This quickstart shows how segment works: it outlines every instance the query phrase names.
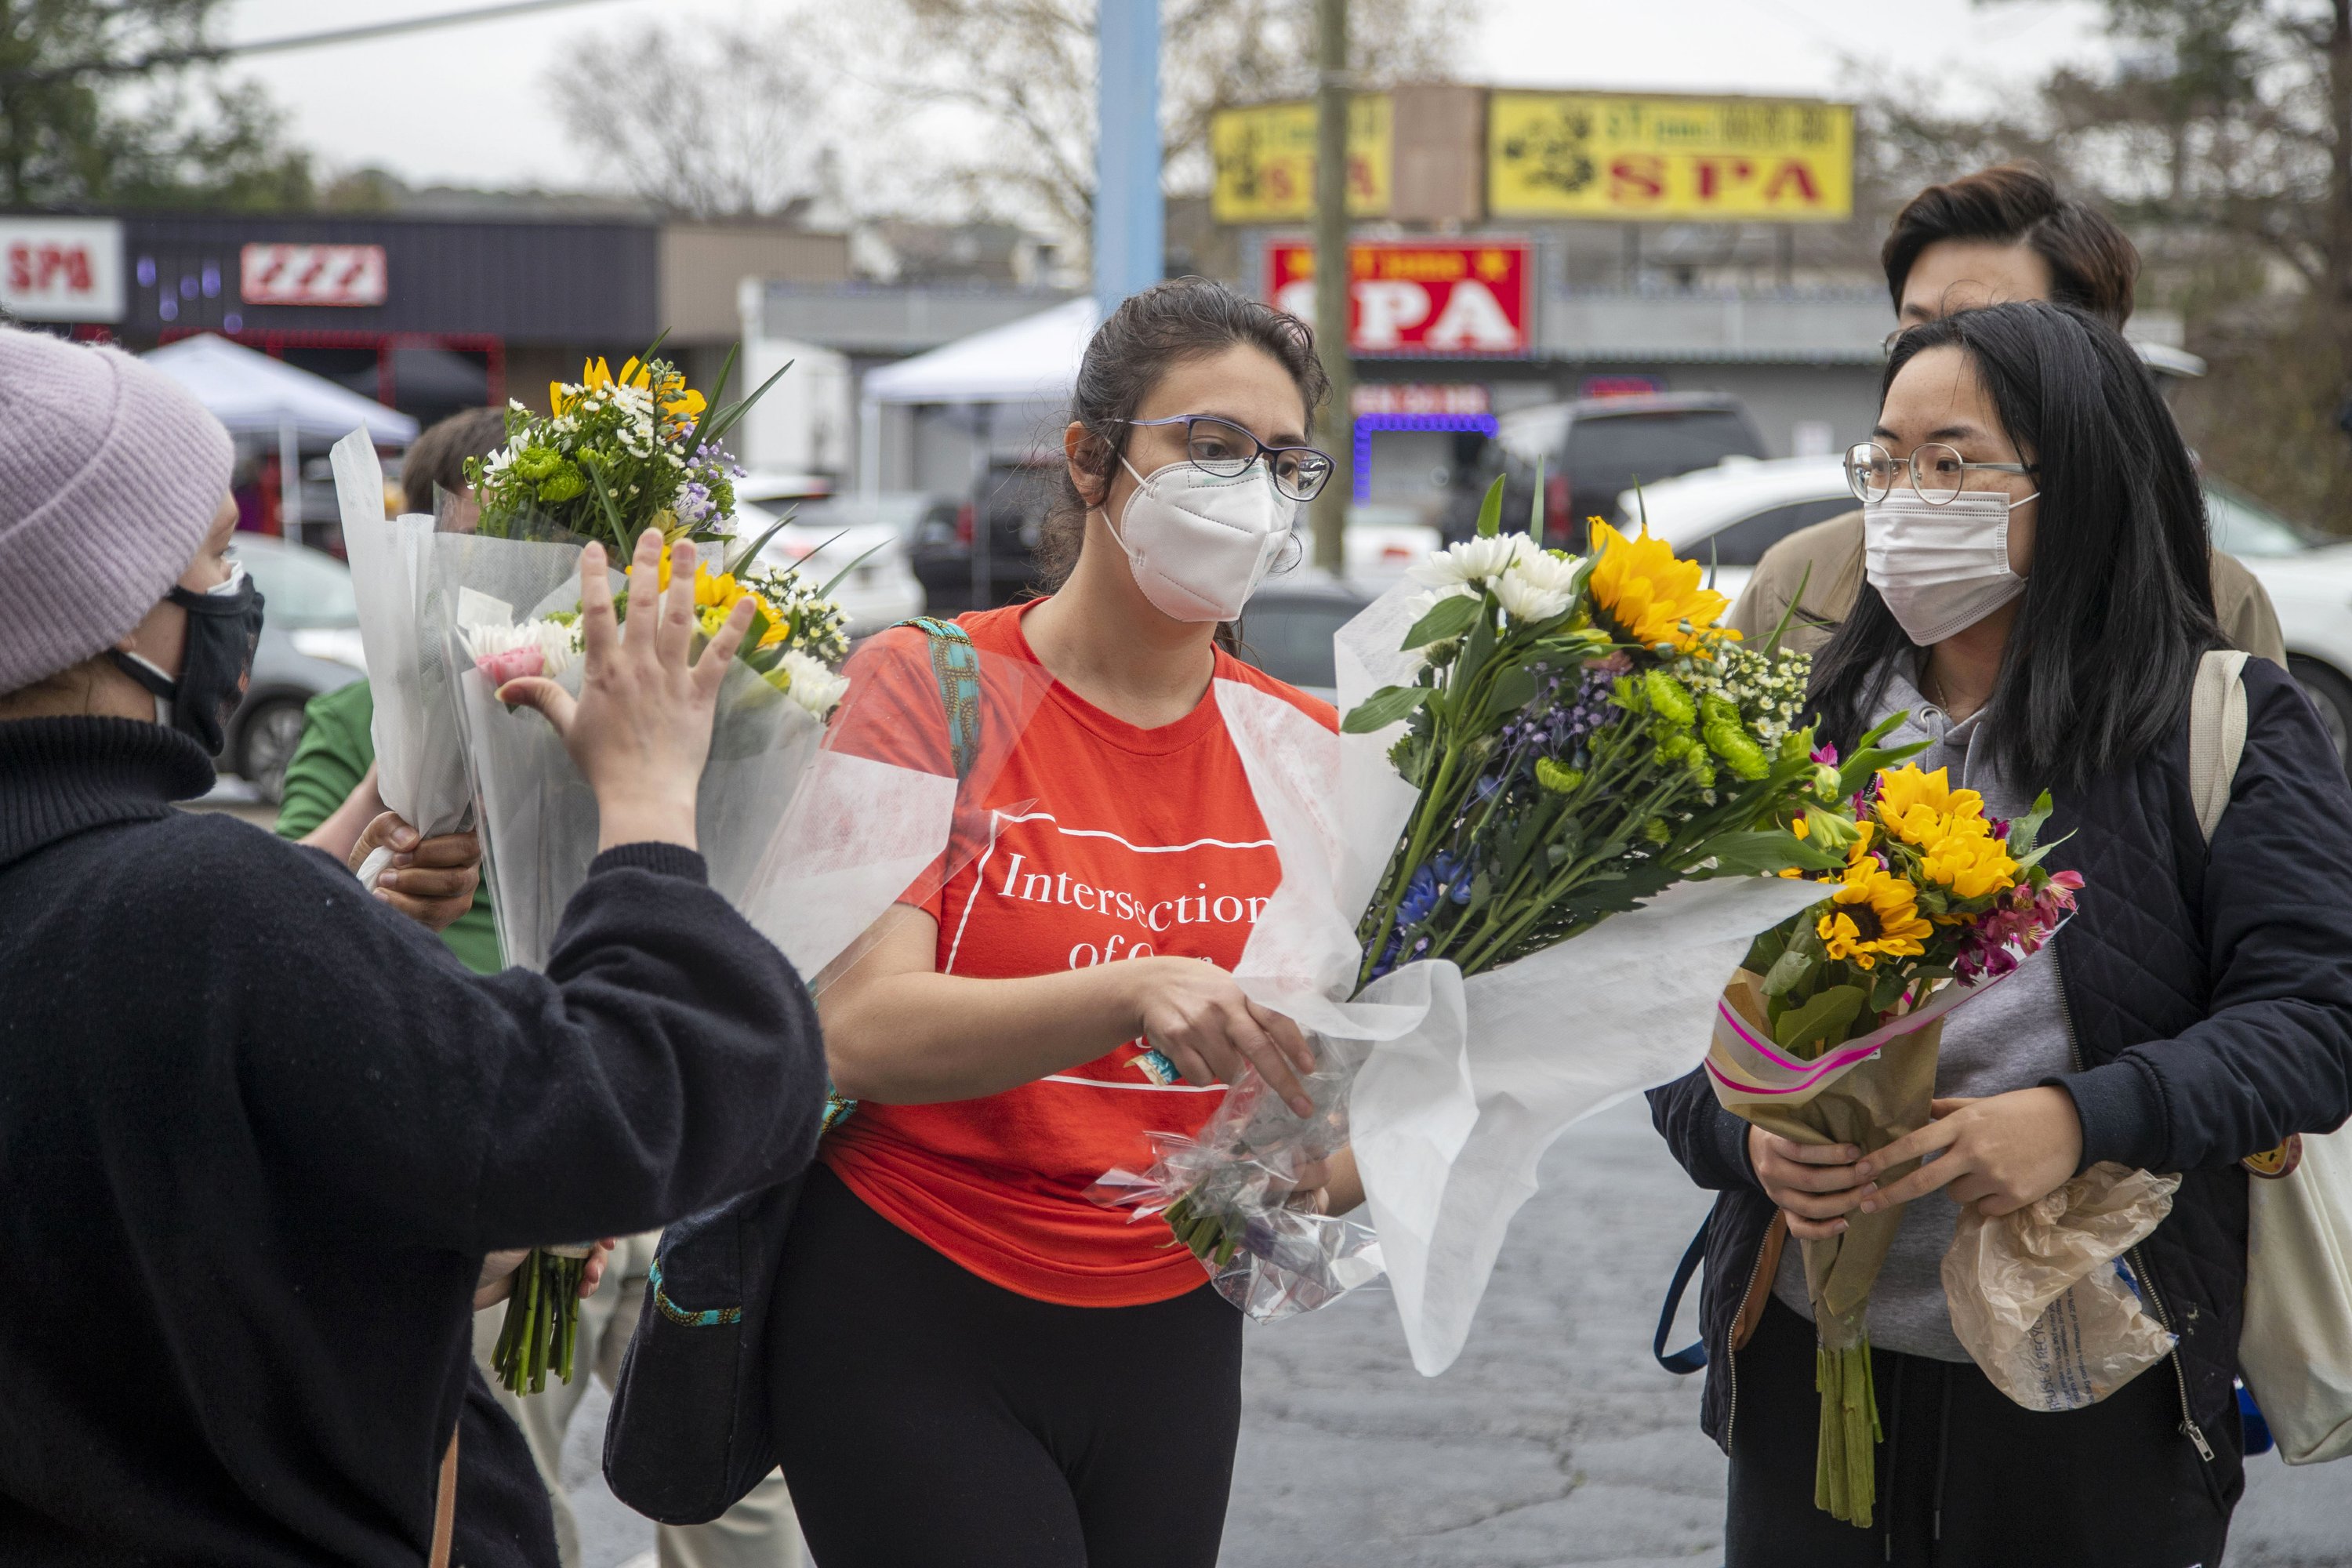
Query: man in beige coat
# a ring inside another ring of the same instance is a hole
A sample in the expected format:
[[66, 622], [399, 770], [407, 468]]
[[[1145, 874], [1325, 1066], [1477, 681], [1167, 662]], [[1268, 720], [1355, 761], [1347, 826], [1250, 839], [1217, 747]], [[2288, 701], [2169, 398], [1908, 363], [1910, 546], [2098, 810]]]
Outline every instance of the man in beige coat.
[[[1901, 330], [1971, 306], [2024, 299], [2054, 300], [2097, 314], [2120, 330], [2130, 314], [2139, 257], [2128, 238], [2096, 209], [2060, 195], [2047, 175], [2030, 166], [2009, 163], [1920, 191], [1898, 215], [1881, 254]], [[1765, 552], [1727, 619], [1751, 640], [1769, 635], [1796, 600], [1783, 643], [1801, 651], [1816, 651], [1855, 605], [1864, 583], [1863, 516], [1858, 510], [1791, 533]], [[2275, 613], [2262, 585], [2239, 562], [2217, 550], [2210, 556], [2216, 618], [2233, 647], [2284, 666], [2286, 655]]]

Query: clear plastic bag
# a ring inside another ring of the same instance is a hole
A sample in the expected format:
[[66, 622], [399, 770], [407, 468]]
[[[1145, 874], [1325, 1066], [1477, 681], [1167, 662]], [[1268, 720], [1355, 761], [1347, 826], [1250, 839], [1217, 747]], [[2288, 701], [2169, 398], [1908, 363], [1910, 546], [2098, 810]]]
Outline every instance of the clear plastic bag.
[[1940, 1271], [1955, 1334], [1987, 1376], [2009, 1397], [2026, 1409], [2051, 1412], [2078, 1409], [2104, 1399], [2169, 1353], [2176, 1340], [2146, 1308], [2122, 1256], [2168, 1215], [2179, 1176], [2157, 1176], [2107, 1161], [2095, 1165], [2039, 1201], [2010, 1215], [1990, 1218], [1965, 1205]]
[[1237, 1080], [1195, 1138], [1164, 1133], [1152, 1140], [1157, 1160], [1143, 1173], [1112, 1170], [1089, 1193], [1097, 1202], [1134, 1207], [1136, 1219], [1164, 1215], [1180, 1232], [1205, 1223], [1226, 1243], [1203, 1261], [1219, 1293], [1255, 1321], [1268, 1321], [1319, 1308], [1383, 1272], [1377, 1237], [1370, 1226], [1350, 1219], [1315, 1213], [1306, 1205], [1306, 1189], [1318, 1178], [1318, 1166], [1348, 1144], [1347, 1094], [1370, 1048], [1364, 1042], [1311, 1037], [1318, 1066], [1301, 1081], [1317, 1106], [1314, 1115], [1302, 1119], [1253, 1071]]

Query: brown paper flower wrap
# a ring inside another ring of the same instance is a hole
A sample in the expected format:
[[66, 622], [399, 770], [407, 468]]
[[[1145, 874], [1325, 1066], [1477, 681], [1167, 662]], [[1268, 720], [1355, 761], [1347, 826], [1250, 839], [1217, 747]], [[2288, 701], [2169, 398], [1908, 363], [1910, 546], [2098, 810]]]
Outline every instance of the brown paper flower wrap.
[[[2080, 878], [2044, 870], [2035, 841], [2051, 806], [2046, 794], [2015, 823], [1988, 819], [1976, 792], [1948, 789], [1945, 773], [1885, 765], [1909, 753], [1874, 749], [1901, 715], [1868, 733], [1843, 774], [1857, 789], [1847, 863], [1822, 902], [1759, 936], [1719, 1002], [1706, 1067], [1720, 1102], [1738, 1116], [1801, 1144], [1880, 1150], [1930, 1121], [1943, 1016], [2016, 969], [2067, 917]], [[1901, 1208], [1848, 1215], [1840, 1237], [1802, 1243], [1809, 1293], [1820, 1340], [1816, 1383], [1822, 1396], [1815, 1502], [1839, 1519], [1867, 1528], [1875, 1507], [1874, 1446], [1880, 1436], [1864, 1319], [1870, 1291], [1903, 1219]], [[1913, 1162], [1882, 1173], [1881, 1182], [1896, 1182], [1916, 1167]]]

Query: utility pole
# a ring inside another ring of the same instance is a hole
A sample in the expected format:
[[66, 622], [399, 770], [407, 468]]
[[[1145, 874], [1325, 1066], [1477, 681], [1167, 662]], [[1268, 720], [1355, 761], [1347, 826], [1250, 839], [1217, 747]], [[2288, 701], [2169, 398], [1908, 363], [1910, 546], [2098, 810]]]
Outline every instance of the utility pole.
[[1125, 298], [1160, 280], [1164, 268], [1164, 211], [1161, 192], [1162, 147], [1158, 121], [1158, 62], [1160, 23], [1158, 0], [1098, 0], [1098, 163], [1093, 217], [1095, 295], [1106, 319]]
[[1352, 78], [1348, 68], [1349, 0], [1316, 0], [1318, 69], [1316, 183], [1316, 329], [1318, 344], [1331, 389], [1319, 442], [1335, 464], [1328, 482], [1313, 505], [1314, 560], [1318, 566], [1337, 574], [1344, 565], [1344, 529], [1354, 489], [1352, 374], [1349, 345], [1349, 295], [1348, 133]]

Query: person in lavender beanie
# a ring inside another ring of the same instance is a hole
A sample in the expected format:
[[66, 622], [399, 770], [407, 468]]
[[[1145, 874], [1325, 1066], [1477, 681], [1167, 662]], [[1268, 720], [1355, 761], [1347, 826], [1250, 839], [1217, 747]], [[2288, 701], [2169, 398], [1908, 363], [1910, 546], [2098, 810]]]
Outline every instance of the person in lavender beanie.
[[[234, 448], [222, 425], [176, 383], [127, 354], [29, 331], [0, 329], [0, 577], [11, 602], [0, 623], [0, 697], [60, 682], [81, 693], [89, 711], [143, 716], [153, 707], [149, 693], [174, 705], [173, 721], [197, 728], [208, 718], [215, 738], [222, 714], [177, 702], [177, 683], [166, 671], [181, 664], [193, 616], [175, 597], [206, 598], [223, 650], [234, 644], [248, 618], [258, 636], [258, 598], [238, 585], [225, 552], [236, 514], [227, 491]], [[242, 686], [242, 668], [222, 669], [217, 652], [201, 675]]]
[[549, 970], [477, 976], [426, 931], [468, 907], [480, 858], [469, 837], [460, 864], [430, 867], [415, 829], [386, 814], [367, 829], [393, 847], [400, 888], [440, 912], [412, 917], [362, 889], [348, 865], [223, 814], [176, 808], [211, 790], [221, 724], [245, 684], [263, 605], [234, 554], [228, 437], [185, 392], [129, 355], [0, 326], [0, 1247], [25, 1284], [0, 1329], [0, 1561], [111, 1568], [166, 1563], [187, 1568], [560, 1568], [550, 1500], [522, 1436], [471, 1368], [472, 1317], [508, 1290], [525, 1249], [546, 1241], [639, 1233], [803, 1173], [815, 1149], [827, 1074], [814, 1004], [782, 953], [711, 889], [693, 829], [717, 691], [744, 616], [694, 662], [690, 545], [666, 595], [657, 591], [659, 534], [647, 532], [633, 569], [659, 635], [616, 638], [602, 548], [582, 560], [591, 638], [580, 700], [558, 712], [572, 761], [597, 795], [605, 845], [570, 904]]

